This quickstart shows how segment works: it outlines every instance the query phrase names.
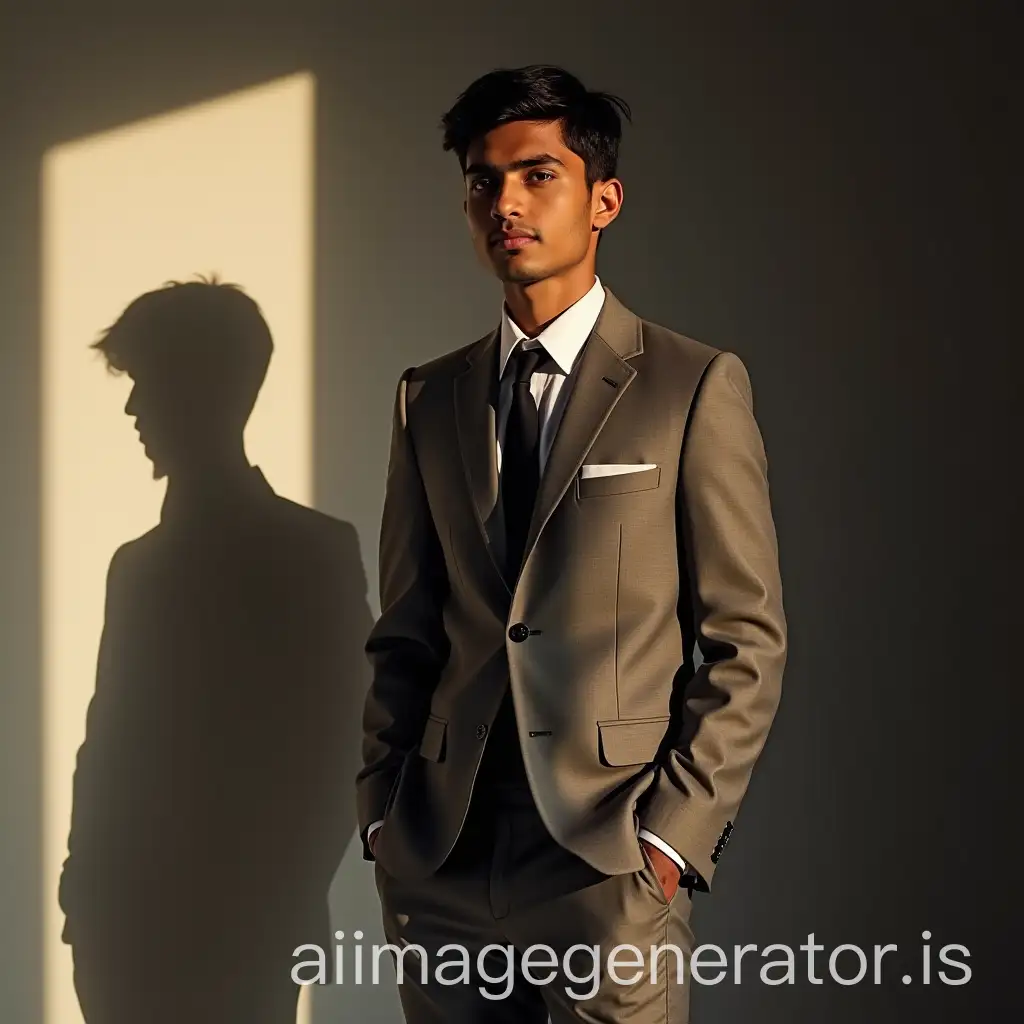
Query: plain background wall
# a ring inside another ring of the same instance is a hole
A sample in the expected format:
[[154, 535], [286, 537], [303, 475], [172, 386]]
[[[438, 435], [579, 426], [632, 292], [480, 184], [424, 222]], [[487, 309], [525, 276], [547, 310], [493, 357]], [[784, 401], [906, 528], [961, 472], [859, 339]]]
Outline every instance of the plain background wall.
[[[39, 1021], [39, 694], [38, 461], [39, 159], [49, 146], [307, 68], [318, 76], [317, 506], [358, 527], [375, 611], [377, 538], [395, 381], [403, 368], [470, 341], [497, 322], [500, 290], [474, 263], [461, 214], [457, 161], [441, 151], [437, 119], [471, 79], [497, 65], [562, 63], [592, 86], [623, 94], [635, 111], [622, 148], [625, 208], [602, 247], [599, 274], [637, 313], [742, 356], [750, 371], [768, 454], [792, 644], [783, 705], [711, 894], [695, 910], [699, 942], [800, 945], [812, 930], [822, 944], [898, 942], [916, 974], [921, 931], [970, 947], [973, 981], [960, 988], [898, 984], [762, 986], [753, 978], [695, 992], [695, 1020], [780, 1022], [957, 1021], [1009, 1007], [1020, 846], [1014, 843], [1018, 770], [1010, 747], [1017, 725], [1020, 507], [1013, 504], [1019, 379], [1010, 370], [1019, 330], [1009, 306], [1008, 145], [1017, 125], [1010, 93], [1010, 5], [875, 12], [826, 4], [803, 16], [692, 5], [501, 5], [304, 3], [235, 5], [206, 4], [4, 7], [0, 36], [0, 1021]], [[359, 993], [347, 993], [344, 1019], [376, 1020]], [[369, 864], [351, 862], [355, 886], [373, 882]]]

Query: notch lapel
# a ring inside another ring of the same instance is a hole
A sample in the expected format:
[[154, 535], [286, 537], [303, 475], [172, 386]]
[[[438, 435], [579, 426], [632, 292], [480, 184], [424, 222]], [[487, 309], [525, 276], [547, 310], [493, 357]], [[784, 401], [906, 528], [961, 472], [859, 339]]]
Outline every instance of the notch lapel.
[[638, 371], [627, 360], [643, 352], [640, 319], [620, 303], [610, 290], [605, 287], [606, 296], [600, 315], [580, 357], [576, 382], [566, 381], [571, 389], [540, 483], [524, 551], [524, 566], [541, 532], [579, 470], [602, 428]]
[[[577, 473], [604, 424], [638, 371], [627, 360], [643, 352], [640, 320], [605, 287], [605, 303], [573, 373], [577, 379], [565, 382], [571, 388], [540, 483], [524, 552], [524, 565], [543, 529]], [[495, 440], [498, 396], [497, 363], [501, 324], [472, 348], [467, 357], [468, 366], [454, 378], [454, 404], [459, 446], [469, 492], [482, 542], [506, 596], [512, 596], [512, 586], [496, 557], [485, 526], [497, 504], [499, 482]]]
[[501, 566], [497, 562], [485, 525], [493, 512], [498, 499], [498, 471], [496, 449], [496, 429], [498, 390], [497, 367], [500, 325], [473, 348], [467, 357], [468, 365], [454, 380], [454, 401], [459, 446], [468, 486], [480, 535], [493, 567], [507, 594], [511, 594]]

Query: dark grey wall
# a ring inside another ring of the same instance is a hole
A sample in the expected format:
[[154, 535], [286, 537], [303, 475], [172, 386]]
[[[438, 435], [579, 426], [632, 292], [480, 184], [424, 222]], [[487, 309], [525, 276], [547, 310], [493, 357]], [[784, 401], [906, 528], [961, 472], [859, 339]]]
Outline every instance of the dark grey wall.
[[[785, 942], [898, 943], [916, 976], [921, 931], [970, 947], [974, 980], [960, 988], [899, 983], [768, 988], [751, 979], [695, 992], [695, 1021], [896, 1022], [918, 1013], [933, 1021], [958, 1021], [1010, 1005], [1010, 932], [1019, 847], [1013, 848], [1018, 769], [1009, 751], [1021, 673], [1013, 658], [1020, 600], [1008, 583], [1020, 563], [1010, 487], [1016, 466], [1017, 380], [1010, 372], [1009, 264], [1000, 234], [1009, 182], [1004, 156], [1011, 131], [1008, 10], [963, 5], [959, 13], [929, 9], [926, 17], [829, 11], [804, 20], [706, 14], [711, 5], [624, 5], [338, 4], [228, 5], [209, 0], [203, 4], [135, 5], [63, 12], [4, 8], [0, 62], [0, 481], [0, 1020], [30, 1024], [40, 1018], [39, 893], [38, 164], [47, 146], [309, 67], [318, 75], [317, 505], [357, 525], [374, 594], [377, 532], [395, 380], [403, 367], [472, 340], [497, 320], [499, 291], [474, 264], [461, 218], [455, 158], [441, 152], [435, 122], [460, 89], [491, 66], [553, 60], [632, 102], [636, 119], [623, 144], [624, 211], [602, 249], [599, 273], [635, 311], [745, 358], [769, 455], [792, 641], [783, 706], [712, 894], [697, 905], [698, 940], [723, 944]], [[352, 991], [324, 1001], [316, 1020], [396, 1020], [392, 1002]], [[366, 890], [369, 868], [346, 891]]]

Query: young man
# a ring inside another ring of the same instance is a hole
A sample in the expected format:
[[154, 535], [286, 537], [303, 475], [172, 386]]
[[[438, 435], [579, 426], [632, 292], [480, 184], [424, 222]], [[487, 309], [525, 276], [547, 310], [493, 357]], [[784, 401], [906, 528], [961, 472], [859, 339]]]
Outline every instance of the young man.
[[[707, 891], [778, 704], [787, 637], [764, 450], [753, 412], [749, 379], [741, 360], [642, 319], [626, 308], [594, 275], [598, 240], [622, 208], [623, 188], [615, 173], [623, 104], [552, 66], [493, 71], [472, 84], [444, 117], [445, 148], [456, 151], [465, 179], [465, 211], [477, 253], [504, 284], [501, 324], [475, 343], [403, 373], [398, 386], [380, 546], [381, 615], [366, 645], [375, 672], [364, 715], [364, 766], [356, 780], [365, 858], [375, 860], [386, 936], [401, 949], [401, 999], [410, 1024], [496, 1019], [511, 1022], [620, 1020], [681, 1024], [688, 1020], [688, 974], [681, 985], [672, 951], [652, 962], [651, 945], [694, 948], [689, 922], [693, 889]], [[456, 984], [451, 942], [476, 972]]]

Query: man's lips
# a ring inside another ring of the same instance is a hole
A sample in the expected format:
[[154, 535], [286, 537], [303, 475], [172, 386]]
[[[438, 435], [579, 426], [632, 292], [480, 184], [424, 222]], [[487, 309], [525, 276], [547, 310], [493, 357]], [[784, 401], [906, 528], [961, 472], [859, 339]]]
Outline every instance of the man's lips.
[[536, 241], [535, 237], [526, 233], [514, 232], [497, 235], [494, 241], [494, 244], [504, 249], [516, 249], [532, 243]]

